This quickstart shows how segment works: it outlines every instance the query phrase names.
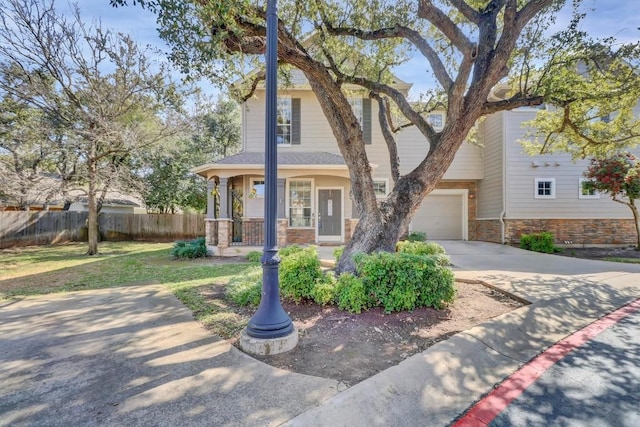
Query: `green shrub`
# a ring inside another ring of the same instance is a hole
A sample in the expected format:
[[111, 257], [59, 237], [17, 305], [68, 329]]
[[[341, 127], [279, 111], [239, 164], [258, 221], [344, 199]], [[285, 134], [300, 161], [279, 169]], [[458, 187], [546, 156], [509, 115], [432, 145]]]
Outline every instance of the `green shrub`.
[[207, 255], [206, 241], [204, 237], [200, 237], [196, 239], [188, 242], [183, 241], [179, 241], [175, 242], [174, 246], [171, 251], [171, 255], [176, 258], [187, 258], [191, 259], [203, 257], [206, 257]]
[[538, 232], [540, 233], [522, 234], [520, 238], [520, 248], [527, 250], [543, 253], [552, 253], [559, 252], [561, 249], [555, 246], [554, 242], [555, 240], [554, 234], [550, 232]]
[[246, 257], [249, 262], [259, 262], [261, 261], [262, 253], [263, 252], [257, 251], [250, 251], [246, 256]]
[[346, 310], [353, 313], [360, 313], [370, 305], [370, 300], [367, 295], [363, 281], [350, 273], [343, 273], [338, 277], [336, 285], [336, 298], [338, 306], [341, 310]]
[[427, 236], [425, 232], [421, 232], [415, 231], [414, 232], [410, 232], [406, 237], [406, 241], [413, 242], [424, 242], [427, 238]]
[[293, 244], [295, 245], [290, 245], [283, 248], [279, 249], [278, 254], [281, 258], [283, 258], [298, 252], [303, 251], [301, 250], [305, 249], [298, 245]]
[[257, 267], [252, 267], [245, 275], [233, 277], [229, 282], [226, 288], [226, 294], [229, 299], [236, 304], [242, 306], [252, 305], [253, 306], [258, 306], [260, 302], [262, 290], [262, 266]]
[[302, 300], [311, 298], [311, 292], [317, 280], [322, 277], [322, 273], [316, 247], [312, 246], [288, 254], [282, 257], [279, 270], [279, 274], [281, 295], [286, 298], [298, 303]]
[[447, 254], [444, 248], [439, 244], [435, 242], [414, 241], [410, 241], [406, 240], [397, 243], [396, 247], [396, 251], [399, 252], [417, 255], [426, 255]]
[[357, 271], [364, 285], [365, 291], [373, 304], [382, 306], [386, 312], [410, 310], [420, 306], [429, 306], [440, 309], [447, 303], [452, 302], [455, 296], [454, 275], [449, 269], [439, 264], [435, 256], [419, 255], [404, 252], [394, 253], [381, 252], [368, 255], [359, 255], [355, 257]]
[[336, 297], [336, 280], [335, 276], [333, 272], [328, 272], [322, 277], [317, 280], [313, 287], [311, 291], [311, 297], [314, 302], [320, 305], [326, 305], [331, 304], [335, 301]]
[[337, 265], [343, 253], [345, 248], [344, 246], [339, 246], [341, 247], [337, 247], [333, 250], [333, 254], [335, 261], [336, 265]]

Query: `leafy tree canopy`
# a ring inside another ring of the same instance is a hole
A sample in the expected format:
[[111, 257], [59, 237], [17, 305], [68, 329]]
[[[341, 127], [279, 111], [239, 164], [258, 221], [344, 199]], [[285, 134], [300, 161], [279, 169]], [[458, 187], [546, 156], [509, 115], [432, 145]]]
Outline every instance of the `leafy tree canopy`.
[[[281, 63], [298, 69], [304, 73], [329, 123], [350, 172], [352, 197], [360, 222], [338, 265], [338, 270], [353, 269], [351, 257], [354, 252], [393, 251], [396, 241], [407, 229], [413, 215], [426, 195], [435, 187], [450, 165], [457, 150], [480, 118], [495, 112], [540, 104], [554, 94], [568, 105], [581, 99], [563, 95], [554, 89], [555, 73], [564, 69], [574, 80], [581, 72], [566, 61], [567, 47], [582, 46], [585, 39], [576, 29], [581, 15], [577, 12], [573, 25], [550, 42], [545, 34], [565, 0], [327, 0], [321, 1], [279, 0], [278, 58]], [[238, 97], [249, 97], [265, 74], [259, 71], [266, 45], [265, 0], [197, 0], [181, 2], [166, 0], [134, 0], [156, 12], [161, 36], [170, 44], [172, 60], [194, 78], [205, 76], [222, 85], [239, 80]], [[377, 201], [361, 128], [349, 105], [345, 89], [362, 91], [378, 103], [381, 130], [388, 148], [394, 186], [384, 202]], [[394, 131], [402, 128], [391, 122], [392, 114], [384, 114], [392, 108], [399, 112], [403, 121], [417, 127], [430, 143], [426, 156], [413, 171], [400, 177]], [[423, 78], [437, 82], [438, 88], [426, 95], [421, 103], [413, 103], [394, 83], [393, 68], [411, 58], [420, 58], [427, 68]], [[447, 110], [443, 128], [435, 130], [423, 113], [434, 108]], [[490, 96], [498, 84], [509, 85], [506, 97]], [[617, 49], [622, 59], [635, 51], [630, 47]], [[128, 0], [111, 0], [112, 4], [124, 5]], [[611, 51], [611, 40], [600, 41]], [[611, 76], [622, 76], [621, 70]], [[581, 0], [572, 2], [578, 7]]]

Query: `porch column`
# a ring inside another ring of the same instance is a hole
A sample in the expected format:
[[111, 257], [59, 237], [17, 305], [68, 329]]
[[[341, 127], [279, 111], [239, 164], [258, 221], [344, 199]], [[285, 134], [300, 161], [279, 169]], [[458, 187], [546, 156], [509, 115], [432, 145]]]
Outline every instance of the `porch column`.
[[214, 179], [207, 181], [207, 215], [206, 217], [209, 221], [215, 219], [215, 196], [212, 194], [216, 186]]
[[282, 178], [277, 178], [277, 202], [278, 200], [277, 209], [277, 218], [280, 219], [286, 218], [285, 203], [286, 198], [285, 195], [286, 183], [286, 179]]
[[229, 219], [229, 203], [228, 199], [229, 195], [228, 186], [228, 178], [219, 178], [218, 191], [220, 199], [220, 219]]
[[229, 248], [232, 238], [232, 219], [229, 218], [229, 204], [228, 197], [229, 199], [228, 178], [219, 178], [218, 189], [218, 195], [220, 198], [220, 216], [218, 220], [218, 247], [222, 256], [225, 248]]

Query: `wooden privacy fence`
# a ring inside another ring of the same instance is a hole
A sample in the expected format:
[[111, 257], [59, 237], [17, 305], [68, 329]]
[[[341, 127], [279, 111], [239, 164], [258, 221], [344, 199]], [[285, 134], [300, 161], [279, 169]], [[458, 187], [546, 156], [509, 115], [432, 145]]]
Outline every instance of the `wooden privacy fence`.
[[[87, 240], [87, 212], [61, 211], [35, 211], [31, 212], [0, 212], [0, 248]], [[178, 239], [188, 239], [204, 236], [205, 232], [204, 216], [200, 214], [144, 214], [122, 213], [101, 213], [99, 217], [99, 227], [101, 239], [109, 241], [136, 240], [161, 240], [166, 241]]]

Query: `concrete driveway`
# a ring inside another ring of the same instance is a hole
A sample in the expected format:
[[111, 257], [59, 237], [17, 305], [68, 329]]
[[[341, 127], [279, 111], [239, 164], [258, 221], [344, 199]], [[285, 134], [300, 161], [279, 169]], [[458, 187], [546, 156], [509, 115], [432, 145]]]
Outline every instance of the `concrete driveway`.
[[207, 332], [193, 319], [192, 315], [164, 286], [151, 285], [76, 292], [28, 298], [0, 304], [0, 426], [250, 426], [277, 425], [338, 392], [336, 381], [289, 373], [261, 363], [239, 351], [225, 341]]
[[334, 396], [319, 406], [311, 409], [288, 422], [286, 426], [405, 426], [409, 425], [432, 426], [448, 426], [475, 402], [523, 365], [543, 351], [569, 335], [640, 296], [640, 266], [583, 260], [535, 253], [497, 244], [474, 242], [442, 241], [454, 264], [457, 278], [468, 281], [478, 281], [503, 290], [533, 303], [460, 333]]

